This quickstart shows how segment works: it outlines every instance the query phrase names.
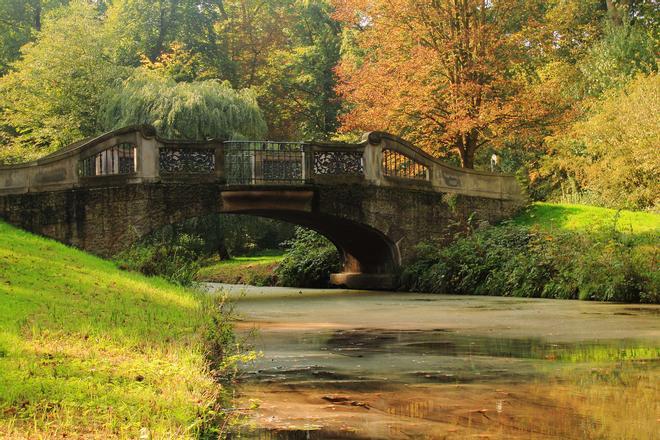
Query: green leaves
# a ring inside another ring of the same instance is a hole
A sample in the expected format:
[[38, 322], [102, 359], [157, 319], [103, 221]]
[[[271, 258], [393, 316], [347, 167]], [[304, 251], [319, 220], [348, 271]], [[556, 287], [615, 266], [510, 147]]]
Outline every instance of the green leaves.
[[656, 73], [649, 76], [641, 76], [632, 81], [622, 90], [615, 90], [608, 93], [603, 100], [595, 104], [585, 119], [574, 124], [572, 128], [548, 140], [549, 145], [556, 150], [556, 154], [545, 160], [546, 172], [558, 174], [563, 172], [575, 180], [577, 187], [572, 191], [578, 195], [592, 194], [595, 203], [615, 208], [654, 209], [660, 204], [657, 182], [660, 178], [660, 157], [657, 152], [660, 141], [660, 123], [657, 116], [660, 111], [660, 98], [658, 94], [660, 79]]
[[590, 48], [586, 55], [577, 65], [582, 75], [579, 85], [582, 89], [582, 95], [590, 97], [599, 97], [608, 90], [619, 89], [627, 84], [638, 73], [647, 74], [657, 71], [656, 49], [657, 45], [643, 28], [625, 22], [620, 26], [608, 25], [603, 39]]
[[211, 80], [186, 83], [177, 83], [172, 79], [166, 78], [144, 69], [137, 69], [135, 73], [117, 89], [110, 91], [104, 95], [104, 103], [101, 113], [102, 126], [107, 130], [135, 124], [153, 124], [160, 135], [168, 138], [197, 140], [214, 139], [260, 138], [265, 134], [266, 124], [260, 111], [254, 93], [248, 89], [237, 91], [231, 88], [230, 83]]
[[278, 284], [285, 286], [298, 287], [324, 287], [328, 285], [330, 273], [337, 272], [340, 268], [340, 259], [336, 247], [323, 236], [313, 231], [302, 228], [297, 228], [295, 238], [291, 241], [284, 244], [288, 246], [287, 252], [275, 272], [278, 279]]
[[74, 2], [69, 6], [54, 10], [48, 15], [42, 31], [35, 42], [23, 47], [21, 59], [13, 65], [13, 71], [0, 79], [0, 102], [2, 106], [1, 122], [15, 134], [11, 145], [0, 150], [0, 159], [14, 158], [25, 160], [39, 156], [101, 131], [97, 119], [97, 113], [103, 93], [113, 85], [116, 80], [127, 77], [130, 71], [110, 62], [107, 55], [107, 47], [99, 17], [93, 6], [82, 2]]
[[635, 302], [658, 302], [658, 279], [653, 270], [653, 255], [645, 249], [645, 245], [641, 242], [632, 245], [616, 233], [606, 229], [586, 232], [564, 231], [545, 231], [529, 226], [505, 225], [478, 231], [469, 237], [457, 241], [446, 247], [435, 246], [429, 242], [419, 246], [417, 259], [405, 268], [401, 276], [401, 287], [406, 290], [452, 294], [555, 298]]

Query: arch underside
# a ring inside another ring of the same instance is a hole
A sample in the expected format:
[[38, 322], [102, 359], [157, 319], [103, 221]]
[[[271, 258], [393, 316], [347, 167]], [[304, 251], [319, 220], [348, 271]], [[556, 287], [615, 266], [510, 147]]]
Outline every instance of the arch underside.
[[400, 265], [400, 258], [398, 248], [386, 235], [375, 229], [363, 224], [334, 216], [318, 213], [298, 211], [286, 211], [249, 209], [229, 213], [238, 214], [253, 215], [283, 221], [305, 227], [314, 230], [327, 238], [335, 245], [342, 255], [344, 264], [343, 271], [347, 273], [382, 274], [393, 274]]

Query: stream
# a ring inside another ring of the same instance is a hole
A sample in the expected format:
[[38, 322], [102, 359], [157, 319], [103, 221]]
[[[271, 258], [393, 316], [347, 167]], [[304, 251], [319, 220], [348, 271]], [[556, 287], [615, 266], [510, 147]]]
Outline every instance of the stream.
[[579, 301], [353, 291], [234, 286], [214, 284], [208, 287], [236, 299], [239, 318], [236, 328], [239, 335], [247, 336], [260, 356], [255, 362], [245, 365], [236, 391], [238, 406], [251, 409], [235, 435], [239, 438], [282, 439], [457, 439], [474, 438], [507, 439], [655, 439], [660, 431], [660, 306], [594, 303]]

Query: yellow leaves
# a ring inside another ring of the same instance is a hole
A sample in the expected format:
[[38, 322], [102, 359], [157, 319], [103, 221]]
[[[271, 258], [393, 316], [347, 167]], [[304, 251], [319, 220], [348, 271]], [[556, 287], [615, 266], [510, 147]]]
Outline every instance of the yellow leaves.
[[565, 170], [575, 176], [580, 187], [593, 192], [602, 198], [602, 202], [612, 206], [627, 206], [637, 208], [651, 208], [660, 204], [660, 153], [660, 121], [657, 116], [660, 112], [660, 79], [656, 73], [649, 76], [640, 76], [629, 84], [624, 90], [612, 92], [602, 101], [595, 104], [587, 118], [577, 123], [568, 131], [547, 140], [556, 153], [545, 165], [550, 169]]

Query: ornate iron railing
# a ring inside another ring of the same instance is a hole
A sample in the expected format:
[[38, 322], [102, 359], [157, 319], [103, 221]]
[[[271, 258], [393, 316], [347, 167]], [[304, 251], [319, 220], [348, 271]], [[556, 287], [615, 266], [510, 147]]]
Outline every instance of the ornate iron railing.
[[265, 142], [243, 141], [232, 141], [224, 143], [224, 155], [225, 177], [228, 184], [256, 184], [265, 183], [296, 184], [303, 183], [305, 179], [305, 160], [306, 156], [303, 143], [287, 142]]
[[360, 151], [315, 151], [313, 157], [313, 174], [321, 176], [360, 176], [364, 175], [364, 166], [363, 153]]
[[159, 168], [161, 172], [168, 173], [177, 173], [206, 174], [213, 173], [215, 169], [215, 149], [210, 149], [171, 147], [160, 148], [159, 155]]

